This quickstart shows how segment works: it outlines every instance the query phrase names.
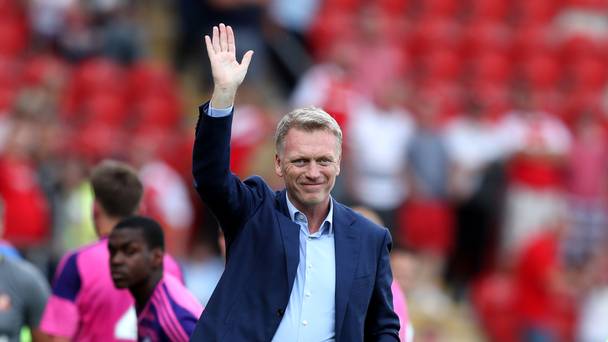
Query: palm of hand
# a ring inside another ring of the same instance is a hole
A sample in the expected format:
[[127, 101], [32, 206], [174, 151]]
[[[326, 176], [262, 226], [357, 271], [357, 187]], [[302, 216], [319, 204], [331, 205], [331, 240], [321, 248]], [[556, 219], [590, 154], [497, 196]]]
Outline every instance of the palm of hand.
[[253, 52], [249, 51], [245, 54], [241, 63], [236, 60], [235, 40], [233, 31], [231, 27], [220, 23], [219, 28], [214, 26], [212, 38], [205, 36], [205, 40], [215, 86], [224, 89], [230, 89], [235, 90], [243, 81], [250, 63]]
[[221, 87], [229, 87], [233, 85], [237, 86], [242, 83], [246, 73], [246, 68], [243, 68], [243, 65], [238, 63], [234, 53], [226, 52], [220, 52], [215, 55], [211, 62], [212, 73], [215, 85]]

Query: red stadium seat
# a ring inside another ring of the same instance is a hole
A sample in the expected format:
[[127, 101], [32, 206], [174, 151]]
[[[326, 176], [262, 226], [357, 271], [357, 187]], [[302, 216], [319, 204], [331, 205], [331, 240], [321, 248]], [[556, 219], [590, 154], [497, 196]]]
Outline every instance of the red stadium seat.
[[18, 93], [15, 88], [0, 88], [0, 117], [6, 116], [10, 111], [12, 109]]
[[138, 62], [128, 70], [129, 76], [130, 98], [142, 98], [148, 96], [175, 94], [178, 90], [178, 86], [172, 72], [165, 65], [157, 64], [150, 62]]
[[408, 38], [407, 45], [407, 49], [410, 55], [415, 58], [423, 56], [435, 49], [443, 49], [456, 50], [461, 45], [461, 34], [460, 26], [456, 21], [451, 18], [424, 18], [417, 22], [415, 27]]
[[26, 23], [17, 19], [4, 19], [0, 21], [0, 56], [16, 57], [22, 55], [27, 47], [29, 38], [28, 35]]
[[426, 56], [423, 62], [425, 69], [425, 79], [435, 81], [455, 81], [460, 78], [462, 71], [462, 61], [457, 53], [446, 49], [436, 49]]
[[551, 33], [547, 25], [538, 24], [536, 25], [518, 26], [518, 29], [514, 32], [512, 50], [510, 55], [514, 61], [517, 61], [526, 59], [533, 55], [544, 53], [556, 53], [557, 47], [550, 38], [551, 37]]
[[136, 105], [136, 109], [135, 124], [141, 128], [158, 128], [166, 130], [170, 130], [174, 128], [179, 124], [181, 117], [179, 102], [173, 97], [151, 96], [139, 101]]
[[123, 69], [115, 63], [110, 60], [102, 58], [97, 58], [85, 62], [75, 68], [63, 94], [61, 101], [61, 115], [66, 120], [77, 119], [76, 117], [83, 109], [84, 103], [86, 99], [100, 94], [113, 96], [125, 100], [128, 98], [128, 81], [125, 76]]
[[65, 62], [55, 56], [49, 55], [39, 55], [28, 60], [25, 64], [23, 72], [23, 81], [25, 85], [34, 86], [51, 82], [63, 82], [69, 75], [69, 69]]
[[540, 90], [542, 91], [556, 88], [559, 84], [558, 83], [562, 74], [562, 69], [557, 58], [552, 55], [546, 54], [537, 54], [524, 61], [522, 67], [523, 75], [525, 79], [532, 88], [532, 90]]
[[486, 20], [497, 21], [502, 21], [506, 19], [512, 6], [510, 1], [506, 0], [472, 0], [472, 4], [473, 10], [472, 17], [475, 19], [480, 19], [482, 18]]
[[450, 207], [444, 203], [425, 201], [410, 201], [399, 211], [399, 239], [401, 244], [419, 250], [433, 253], [440, 256], [446, 256], [453, 245], [453, 214]]
[[594, 58], [585, 58], [577, 61], [573, 64], [570, 64], [571, 72], [574, 88], [582, 90], [598, 91], [602, 89], [606, 86], [607, 74], [607, 70], [605, 61]]
[[12, 59], [14, 58], [0, 56], [0, 88], [13, 88], [15, 89], [19, 87], [21, 83], [21, 72], [22, 66], [17, 59]]
[[73, 139], [73, 146], [69, 148], [78, 155], [83, 156], [92, 161], [98, 161], [109, 156], [115, 156], [121, 153], [125, 153], [124, 149], [125, 143], [125, 133], [121, 130], [101, 124], [92, 122], [77, 130]]
[[106, 93], [110, 92], [118, 96], [126, 96], [128, 88], [128, 83], [123, 69], [113, 61], [103, 58], [96, 58], [85, 62], [76, 69], [74, 77], [77, 87], [83, 98], [92, 94], [99, 93]]
[[528, 0], [518, 0], [517, 2], [518, 22], [523, 25], [538, 24], [549, 24], [560, 7], [559, 5], [559, 1], [553, 0], [536, 0], [532, 1]]
[[475, 55], [483, 53], [485, 51], [494, 51], [506, 54], [511, 50], [513, 37], [510, 29], [503, 23], [496, 21], [483, 19], [473, 22], [465, 28], [463, 42], [462, 44], [463, 56], [469, 57]]
[[588, 58], [604, 58], [608, 56], [607, 51], [607, 46], [602, 42], [597, 41], [588, 36], [581, 34], [570, 37], [562, 42], [559, 48], [562, 60], [566, 64], [574, 63], [578, 60]]
[[472, 287], [471, 296], [472, 303], [488, 340], [499, 342], [514, 342], [519, 340], [518, 331], [518, 324], [517, 313], [515, 303], [515, 291], [513, 278], [506, 274], [502, 274], [496, 273], [486, 275], [475, 281]]
[[494, 81], [481, 80], [472, 84], [470, 89], [482, 103], [484, 110], [484, 115], [492, 119], [500, 119], [506, 112], [510, 110], [512, 106], [510, 96], [510, 88], [508, 83], [502, 83]]
[[511, 79], [513, 72], [513, 65], [512, 63], [505, 54], [499, 52], [489, 51], [484, 51], [472, 60], [473, 79], [472, 83], [499, 84], [507, 84]]
[[422, 2], [422, 16], [428, 17], [439, 18], [454, 18], [458, 16], [458, 11], [462, 8], [459, 1], [455, 0], [427, 0]]
[[111, 94], [96, 94], [84, 100], [84, 109], [85, 111], [84, 116], [89, 123], [96, 124], [102, 124], [111, 127], [118, 128], [122, 126], [126, 123], [128, 112], [128, 106], [124, 100]]
[[601, 111], [601, 103], [603, 95], [601, 91], [594, 91], [582, 89], [580, 89], [573, 91], [569, 91], [564, 94], [565, 99], [562, 106], [562, 110], [559, 114], [563, 121], [570, 125], [574, 124], [577, 118], [582, 112], [589, 111], [600, 113]]

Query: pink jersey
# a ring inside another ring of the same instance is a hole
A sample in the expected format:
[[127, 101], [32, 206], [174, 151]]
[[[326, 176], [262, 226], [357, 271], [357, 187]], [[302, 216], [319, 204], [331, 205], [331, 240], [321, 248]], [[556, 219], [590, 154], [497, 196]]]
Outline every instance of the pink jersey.
[[[47, 303], [40, 326], [41, 330], [49, 335], [65, 337], [75, 341], [134, 341], [137, 337], [135, 312], [133, 299], [127, 289], [119, 290], [115, 288], [111, 278], [109, 262], [108, 240], [106, 238], [67, 254], [63, 257], [55, 275], [51, 296]], [[164, 265], [166, 271], [174, 275], [183, 282], [181, 271], [174, 259], [165, 254]]]
[[394, 310], [399, 318], [400, 325], [400, 329], [399, 334], [401, 341], [407, 341], [407, 334], [409, 333], [407, 330], [409, 322], [408, 312], [406, 303], [405, 296], [399, 285], [394, 279], [391, 285], [391, 289], [393, 297]]
[[189, 339], [203, 310], [202, 306], [194, 296], [174, 277], [166, 273], [157, 285], [152, 295], [142, 311], [137, 313], [138, 319], [138, 341], [155, 342], [160, 341], [187, 342]]

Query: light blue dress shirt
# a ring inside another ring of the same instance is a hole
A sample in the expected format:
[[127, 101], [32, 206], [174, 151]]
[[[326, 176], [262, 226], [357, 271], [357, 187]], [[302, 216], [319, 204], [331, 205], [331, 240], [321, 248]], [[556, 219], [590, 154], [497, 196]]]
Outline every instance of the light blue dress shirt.
[[[282, 319], [272, 341], [277, 342], [335, 342], [335, 286], [336, 282], [334, 233], [333, 226], [333, 202], [331, 198], [329, 213], [316, 233], [310, 234], [306, 216], [298, 211], [286, 195], [288, 209], [291, 220], [300, 226], [299, 239], [299, 262], [296, 276], [288, 304]], [[217, 109], [210, 106], [209, 116], [216, 117], [222, 117], [230, 114], [233, 107], [222, 109]]]
[[330, 210], [321, 227], [315, 234], [309, 234], [308, 223], [305, 215], [296, 209], [287, 196], [287, 204], [291, 219], [300, 226], [299, 262], [296, 276], [288, 304], [281, 322], [274, 336], [273, 341], [280, 342], [296, 341], [301, 342], [335, 341], [335, 255], [334, 234], [332, 221], [333, 215], [333, 204], [330, 198]]

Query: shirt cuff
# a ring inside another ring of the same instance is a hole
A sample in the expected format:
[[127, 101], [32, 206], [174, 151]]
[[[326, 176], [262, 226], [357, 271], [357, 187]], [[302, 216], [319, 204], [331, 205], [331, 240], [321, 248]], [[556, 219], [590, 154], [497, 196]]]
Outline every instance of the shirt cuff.
[[227, 108], [223, 108], [221, 109], [215, 108], [210, 105], [209, 107], [208, 114], [211, 117], [224, 117], [228, 116], [232, 113], [233, 107], [234, 106], [231, 106]]

